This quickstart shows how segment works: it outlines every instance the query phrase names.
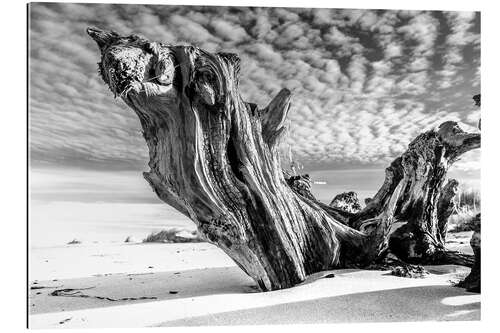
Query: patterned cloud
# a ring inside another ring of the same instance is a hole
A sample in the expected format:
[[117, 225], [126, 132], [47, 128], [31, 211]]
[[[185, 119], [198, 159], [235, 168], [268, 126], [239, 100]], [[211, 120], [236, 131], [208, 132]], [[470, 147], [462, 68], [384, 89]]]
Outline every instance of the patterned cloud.
[[[35, 3], [30, 5], [30, 142], [32, 164], [36, 166], [68, 166], [94, 170], [141, 170], [146, 168], [147, 148], [141, 136], [139, 121], [123, 102], [115, 99], [97, 75], [98, 49], [85, 33], [86, 26], [96, 26], [114, 30], [122, 34], [138, 33], [152, 40], [196, 45], [210, 51], [238, 52], [242, 60], [241, 94], [247, 100], [265, 106], [281, 88], [286, 87], [294, 92], [289, 118], [290, 132], [283, 144], [284, 152], [291, 150], [294, 158], [310, 170], [382, 167], [398, 155], [417, 134], [446, 120], [457, 120], [468, 130], [475, 130], [480, 115], [471, 98], [480, 91], [480, 13], [468, 12], [446, 12], [222, 7], [197, 7]], [[464, 169], [479, 168], [479, 151], [465, 157], [461, 164]]]

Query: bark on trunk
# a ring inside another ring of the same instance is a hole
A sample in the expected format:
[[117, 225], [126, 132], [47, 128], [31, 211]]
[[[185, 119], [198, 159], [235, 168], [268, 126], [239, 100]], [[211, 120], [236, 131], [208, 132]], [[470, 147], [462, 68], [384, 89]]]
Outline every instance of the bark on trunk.
[[361, 212], [350, 218], [348, 224], [359, 230], [366, 220], [383, 209], [383, 204], [396, 186], [402, 186], [403, 190], [397, 201], [394, 217], [398, 222], [407, 222], [391, 234], [389, 244], [391, 251], [401, 259], [410, 263], [424, 264], [429, 263], [454, 263], [462, 265], [472, 265], [473, 257], [446, 250], [445, 244], [447, 221], [452, 211], [454, 195], [458, 184], [455, 180], [451, 180], [444, 186], [448, 169], [462, 154], [470, 150], [480, 147], [480, 134], [465, 133], [455, 122], [445, 122], [436, 130], [432, 130], [420, 135], [410, 143], [407, 151], [393, 161], [390, 167], [386, 169], [386, 179], [380, 190]]
[[481, 214], [477, 214], [475, 218], [475, 229], [470, 241], [470, 244], [473, 250], [474, 256], [474, 263], [471, 270], [470, 274], [462, 281], [458, 285], [458, 287], [466, 288], [467, 291], [475, 292], [479, 293], [481, 290], [481, 285], [480, 281], [481, 271], [480, 267], [481, 263], [481, 236], [480, 232]]
[[[284, 88], [264, 109], [243, 101], [238, 92], [239, 59], [235, 54], [219, 53], [213, 54], [192, 46], [174, 46], [152, 42], [137, 36], [121, 37], [117, 33], [88, 28], [88, 33], [98, 44], [101, 51], [100, 74], [112, 91], [134, 110], [139, 118], [149, 150], [149, 171], [143, 175], [160, 199], [177, 209], [195, 222], [200, 233], [223, 250], [266, 291], [297, 285], [312, 273], [353, 264], [365, 266], [386, 252], [391, 225], [396, 218], [404, 216], [419, 230], [428, 231], [430, 219], [436, 218], [437, 199], [447, 168], [460, 153], [479, 146], [479, 135], [450, 134], [447, 130], [431, 131], [416, 139], [408, 151], [388, 169], [386, 181], [377, 195], [364, 211], [353, 214], [319, 203], [306, 186], [297, 186], [303, 179], [285, 179], [281, 166], [277, 147], [286, 130], [285, 121], [290, 105], [290, 92]], [[459, 144], [446, 141], [449, 135], [454, 140], [457, 136], [462, 140]]]

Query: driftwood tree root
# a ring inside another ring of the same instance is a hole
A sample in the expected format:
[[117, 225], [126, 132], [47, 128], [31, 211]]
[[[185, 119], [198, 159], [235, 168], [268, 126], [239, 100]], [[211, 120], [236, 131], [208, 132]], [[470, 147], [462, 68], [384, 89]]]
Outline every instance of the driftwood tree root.
[[[294, 286], [313, 273], [351, 265], [367, 266], [386, 254], [391, 242], [393, 252], [403, 258], [416, 261], [431, 258], [444, 251], [443, 236], [438, 227], [438, 204], [448, 168], [461, 154], [480, 146], [480, 134], [463, 132], [455, 122], [446, 122], [437, 129], [423, 133], [410, 144], [407, 151], [387, 168], [385, 182], [375, 196], [363, 210], [354, 213], [320, 203], [310, 192], [307, 178], [286, 179], [281, 167], [278, 146], [286, 131], [286, 118], [290, 108], [291, 92], [284, 88], [264, 109], [243, 100], [239, 92], [239, 78], [240, 60], [236, 54], [210, 53], [193, 46], [176, 46], [153, 42], [137, 36], [121, 36], [116, 33], [92, 28], [87, 31], [101, 50], [100, 75], [113, 93], [124, 101], [138, 116], [149, 151], [149, 171], [143, 175], [160, 199], [193, 220], [201, 234], [228, 254], [264, 290], [274, 290]], [[403, 235], [389, 242], [394, 221], [404, 221], [415, 238]]]

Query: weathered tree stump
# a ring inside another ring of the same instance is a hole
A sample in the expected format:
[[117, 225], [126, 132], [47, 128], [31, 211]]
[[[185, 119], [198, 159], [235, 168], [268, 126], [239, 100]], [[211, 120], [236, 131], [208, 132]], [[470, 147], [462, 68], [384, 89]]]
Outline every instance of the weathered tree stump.
[[407, 151], [393, 161], [390, 167], [386, 171], [386, 179], [380, 190], [361, 212], [349, 219], [349, 224], [358, 230], [365, 220], [383, 209], [383, 204], [396, 186], [403, 186], [395, 208], [394, 219], [407, 223], [391, 234], [389, 244], [391, 252], [403, 260], [413, 263], [423, 264], [432, 263], [453, 263], [463, 265], [472, 265], [473, 259], [469, 256], [445, 250], [445, 242], [447, 221], [452, 211], [454, 194], [458, 183], [454, 180], [450, 180], [447, 185], [443, 187], [449, 167], [464, 153], [480, 146], [480, 134], [474, 133], [466, 133], [454, 122], [445, 122], [436, 130], [432, 130], [420, 135], [410, 143]]
[[113, 93], [121, 98], [138, 115], [149, 150], [149, 171], [143, 174], [159, 198], [193, 220], [204, 237], [227, 253], [265, 291], [295, 286], [313, 273], [334, 268], [369, 264], [387, 253], [390, 230], [394, 221], [406, 221], [417, 236], [417, 256], [436, 258], [435, 253], [447, 253], [438, 239], [438, 204], [447, 169], [462, 153], [480, 146], [480, 135], [464, 133], [455, 122], [445, 122], [439, 129], [426, 132], [415, 139], [404, 154], [393, 162], [386, 172], [386, 180], [377, 194], [362, 211], [352, 213], [320, 203], [311, 193], [306, 178], [285, 179], [280, 163], [278, 145], [286, 130], [285, 121], [290, 105], [290, 91], [283, 89], [264, 109], [242, 100], [238, 90], [240, 60], [235, 54], [207, 52], [194, 46], [176, 46], [152, 42], [134, 35], [126, 37], [97, 29], [88, 29], [88, 33], [97, 43], [101, 51], [100, 74]]

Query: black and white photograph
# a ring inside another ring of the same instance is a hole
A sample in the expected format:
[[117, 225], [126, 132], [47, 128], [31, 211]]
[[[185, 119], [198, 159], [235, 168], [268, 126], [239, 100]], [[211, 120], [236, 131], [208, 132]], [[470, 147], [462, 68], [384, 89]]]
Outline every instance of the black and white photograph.
[[481, 22], [482, 10], [386, 9], [373, 0], [370, 8], [324, 7], [312, 3], [307, 7], [264, 7], [241, 3], [230, 6], [175, 4], [60, 3], [27, 3], [27, 9], [27, 295], [27, 324], [30, 329], [180, 327], [364, 323], [401, 323], [481, 320]]

